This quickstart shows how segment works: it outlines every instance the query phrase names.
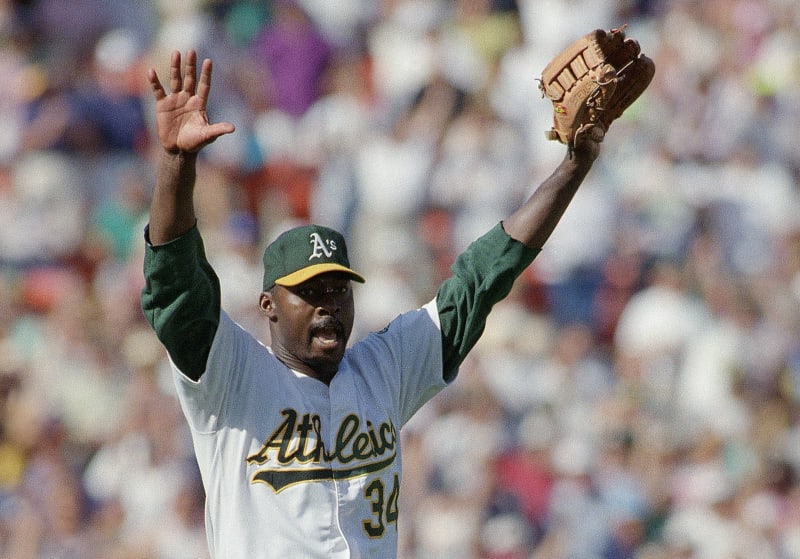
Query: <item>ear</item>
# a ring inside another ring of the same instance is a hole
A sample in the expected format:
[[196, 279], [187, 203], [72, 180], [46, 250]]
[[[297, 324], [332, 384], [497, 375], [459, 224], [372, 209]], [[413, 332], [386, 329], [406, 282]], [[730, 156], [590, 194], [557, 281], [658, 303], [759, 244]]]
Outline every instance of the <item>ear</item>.
[[274, 296], [272, 291], [265, 291], [260, 294], [259, 301], [259, 306], [263, 313], [264, 312], [268, 319], [273, 320], [275, 316], [275, 303]]

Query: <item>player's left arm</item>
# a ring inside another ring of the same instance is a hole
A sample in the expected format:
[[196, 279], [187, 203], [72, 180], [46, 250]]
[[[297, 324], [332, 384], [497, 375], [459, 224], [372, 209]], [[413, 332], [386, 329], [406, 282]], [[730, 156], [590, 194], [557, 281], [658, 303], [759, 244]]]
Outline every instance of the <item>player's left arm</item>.
[[488, 315], [494, 305], [508, 295], [516, 279], [533, 260], [552, 233], [599, 153], [600, 137], [584, 134], [581, 140], [570, 150], [557, 168], [513, 214], [486, 234], [471, 244], [456, 260], [452, 268], [453, 274], [438, 289], [436, 300], [441, 325], [444, 379], [449, 382], [454, 378], [460, 365], [483, 333]]
[[598, 127], [598, 135], [588, 133], [580, 135], [575, 141], [574, 149], [569, 150], [560, 164], [555, 170], [532, 194], [519, 208], [503, 221], [504, 230], [513, 238], [532, 248], [541, 249], [551, 235], [599, 154], [603, 133]]
[[487, 317], [493, 306], [508, 295], [516, 279], [533, 260], [539, 251], [511, 238], [504, 229], [502, 223], [498, 225], [472, 243], [456, 260], [451, 268], [452, 274], [438, 289], [436, 300], [442, 339], [442, 358], [444, 379], [449, 382], [454, 378], [461, 363], [483, 333]]

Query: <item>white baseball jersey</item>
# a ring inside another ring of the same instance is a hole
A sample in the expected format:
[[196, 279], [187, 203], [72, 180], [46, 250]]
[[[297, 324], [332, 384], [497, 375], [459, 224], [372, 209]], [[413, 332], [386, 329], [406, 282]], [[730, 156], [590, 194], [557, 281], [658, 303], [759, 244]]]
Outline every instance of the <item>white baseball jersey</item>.
[[215, 559], [304, 558], [394, 558], [397, 553], [397, 525], [401, 464], [399, 430], [419, 408], [456, 376], [458, 366], [479, 338], [492, 305], [507, 295], [514, 281], [538, 252], [508, 237], [500, 223], [463, 252], [452, 265], [453, 275], [438, 288], [436, 299], [424, 307], [399, 316], [383, 331], [371, 334], [348, 349], [330, 385], [288, 369], [263, 345], [220, 310], [219, 283], [204, 254], [203, 244], [197, 228], [163, 246], [145, 245], [143, 312], [169, 352], [181, 405], [189, 423], [206, 493], [206, 522], [210, 549]]
[[381, 332], [372, 334], [349, 348], [330, 385], [288, 369], [261, 343], [222, 313], [204, 373], [197, 383], [172, 366], [181, 404], [191, 428], [195, 450], [207, 495], [206, 524], [210, 548], [214, 559], [269, 558], [392, 558], [397, 554], [398, 499], [401, 475], [399, 430], [419, 407], [443, 387], [441, 339], [435, 302], [400, 316]]

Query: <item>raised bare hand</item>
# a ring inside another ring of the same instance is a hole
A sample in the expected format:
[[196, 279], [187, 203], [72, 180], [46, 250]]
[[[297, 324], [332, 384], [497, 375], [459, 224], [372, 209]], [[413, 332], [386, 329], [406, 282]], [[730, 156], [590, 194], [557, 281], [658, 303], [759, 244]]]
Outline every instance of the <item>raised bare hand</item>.
[[156, 103], [156, 125], [158, 137], [164, 149], [172, 153], [195, 153], [221, 136], [235, 131], [234, 125], [228, 122], [209, 124], [206, 108], [211, 86], [212, 61], [208, 59], [203, 60], [199, 81], [196, 74], [197, 55], [193, 49], [186, 52], [185, 70], [182, 74], [181, 55], [178, 51], [172, 52], [169, 81], [170, 93], [166, 92], [159, 79], [155, 70], [151, 68], [148, 75]]

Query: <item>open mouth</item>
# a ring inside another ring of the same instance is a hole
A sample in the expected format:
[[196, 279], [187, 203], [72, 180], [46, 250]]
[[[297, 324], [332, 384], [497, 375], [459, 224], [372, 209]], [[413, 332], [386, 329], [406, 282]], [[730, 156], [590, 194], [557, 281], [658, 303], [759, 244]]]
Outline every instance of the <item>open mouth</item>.
[[312, 328], [311, 333], [312, 338], [322, 345], [328, 347], [334, 346], [338, 345], [344, 336], [343, 327], [338, 321], [333, 320]]

